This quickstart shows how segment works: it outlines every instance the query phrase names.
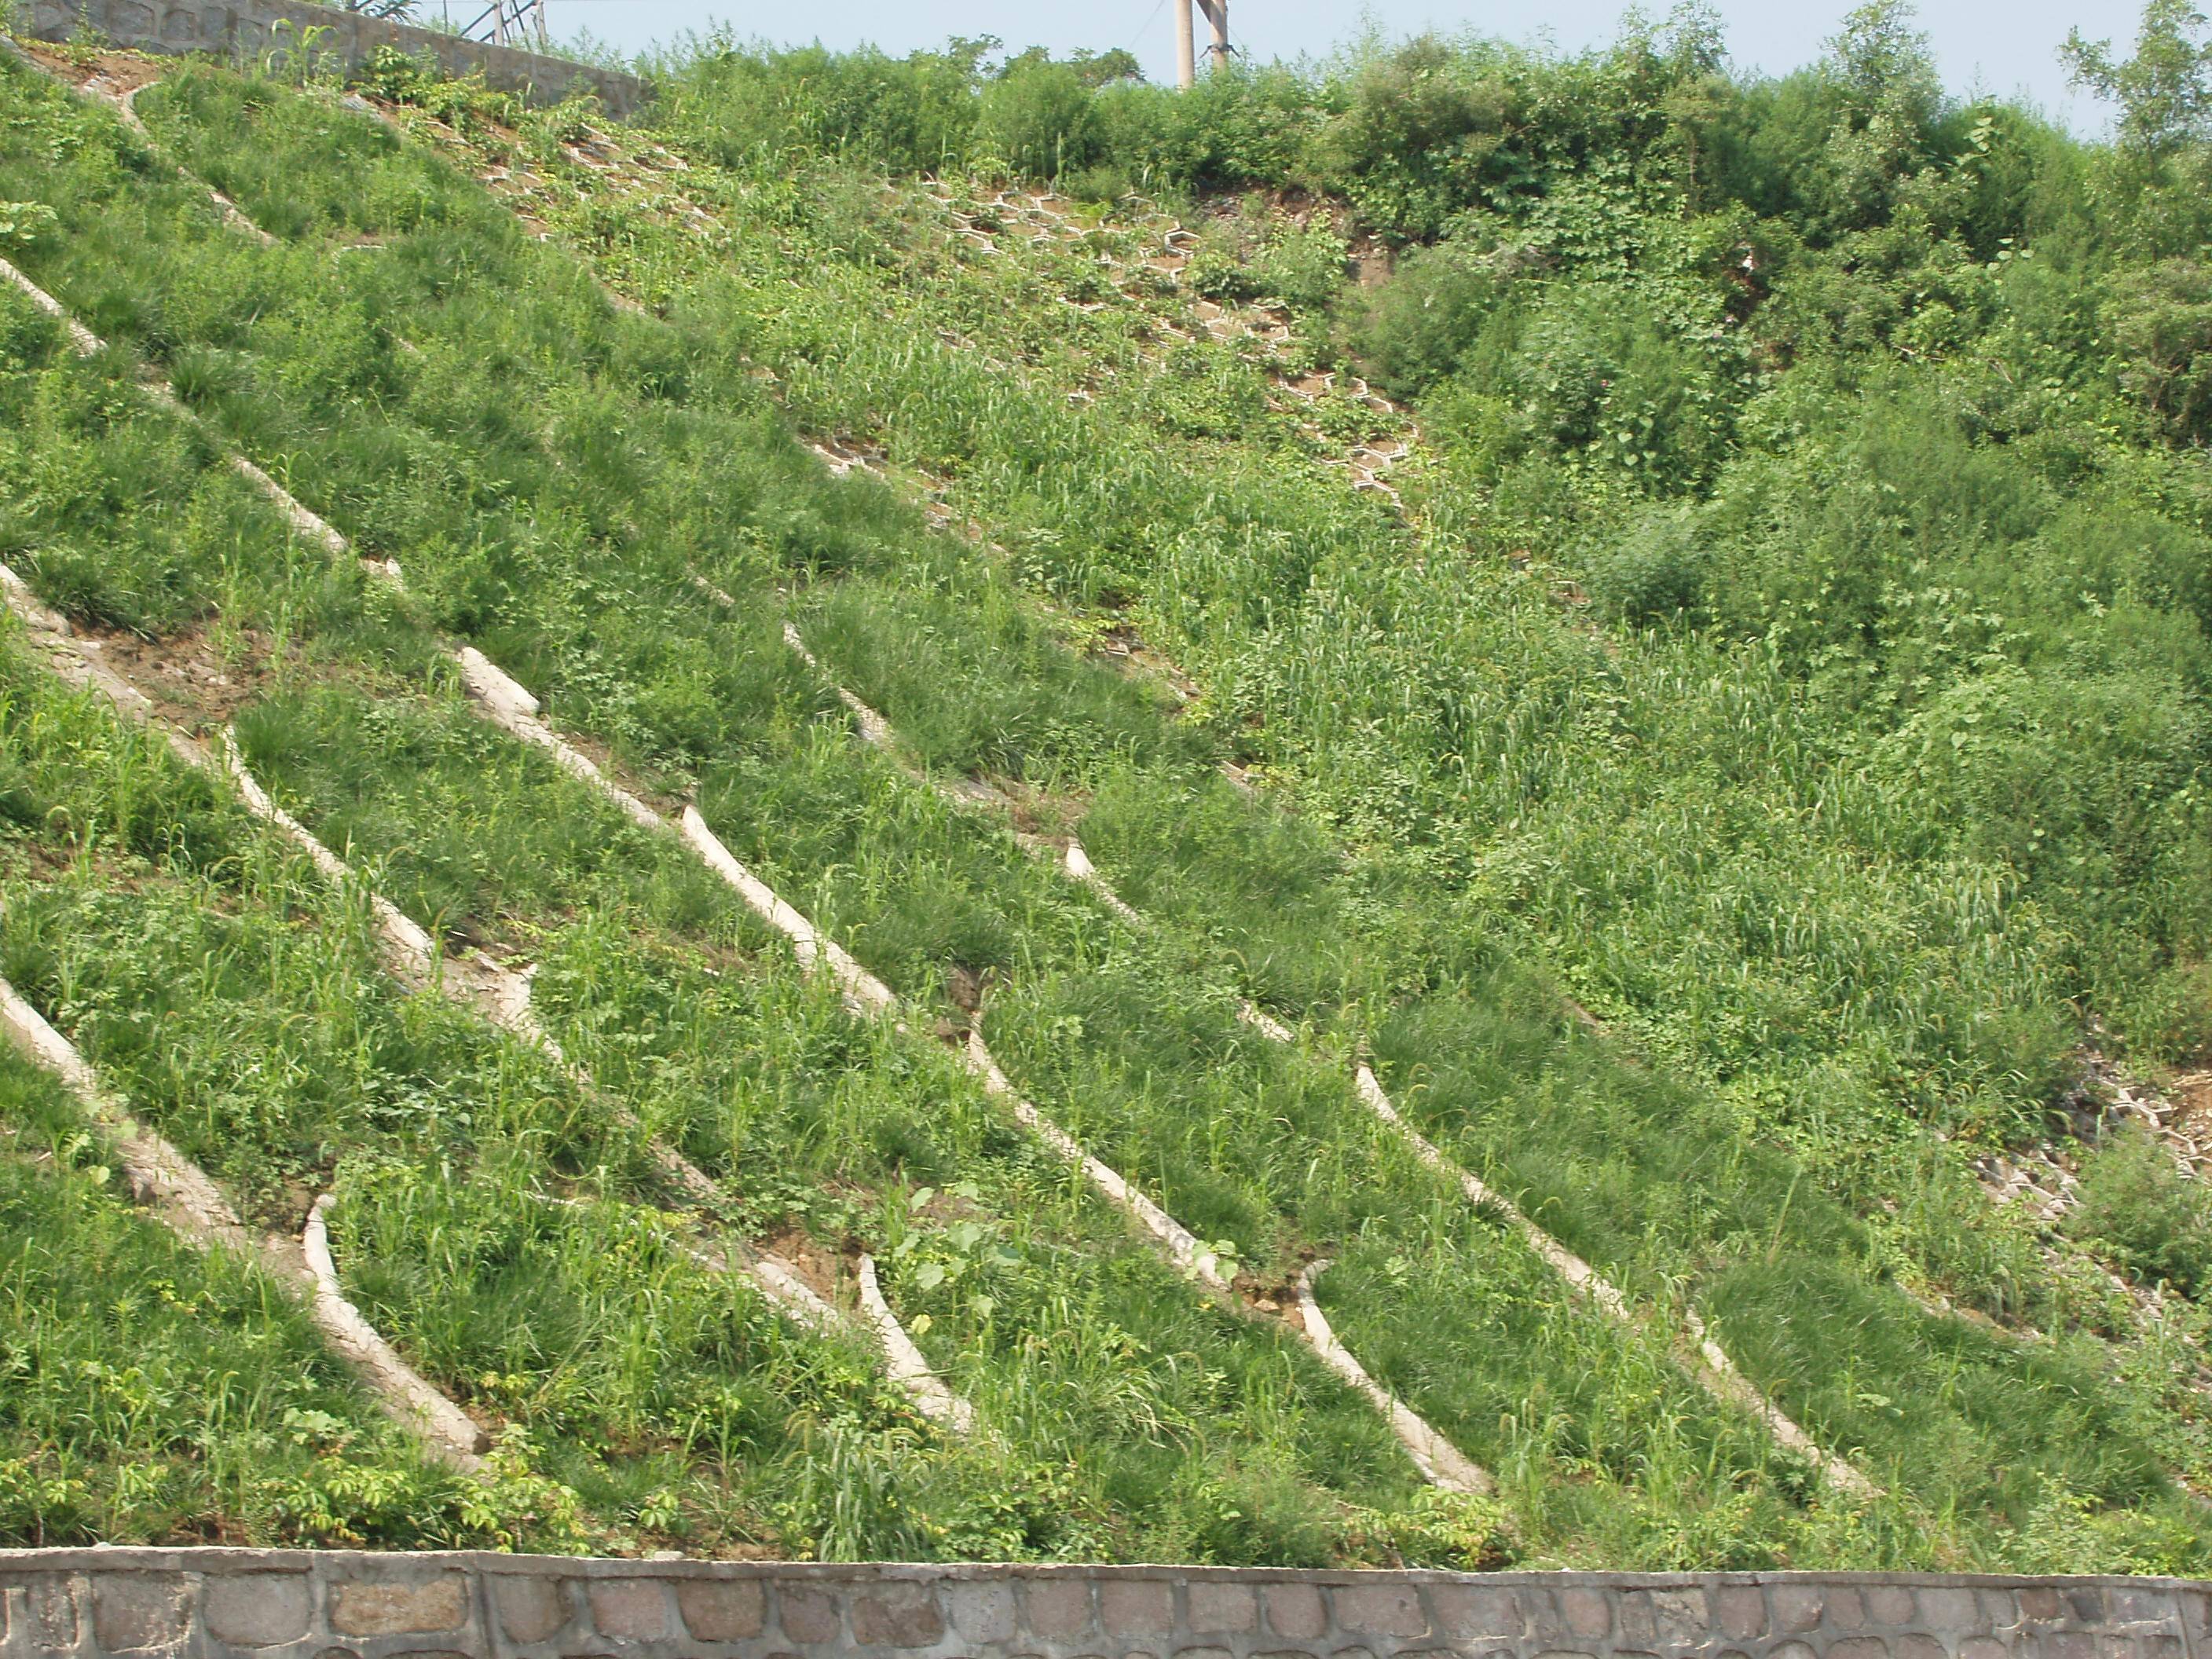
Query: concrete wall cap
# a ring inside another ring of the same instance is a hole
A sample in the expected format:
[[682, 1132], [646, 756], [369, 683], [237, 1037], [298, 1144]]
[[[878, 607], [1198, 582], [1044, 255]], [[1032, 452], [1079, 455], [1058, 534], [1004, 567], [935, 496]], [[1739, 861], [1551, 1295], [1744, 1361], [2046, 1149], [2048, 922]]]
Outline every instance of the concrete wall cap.
[[0, 1574], [140, 1571], [321, 1573], [337, 1578], [417, 1571], [471, 1571], [491, 1574], [689, 1578], [705, 1576], [883, 1583], [1069, 1578], [1095, 1583], [1128, 1579], [1307, 1584], [1330, 1589], [1389, 1583], [1556, 1589], [1573, 1586], [1618, 1590], [1796, 1585], [1996, 1590], [2117, 1589], [2136, 1591], [2212, 1593], [2212, 1580], [2112, 1575], [2043, 1576], [1921, 1572], [1802, 1572], [1640, 1573], [1560, 1570], [1460, 1572], [1435, 1569], [1283, 1569], [1143, 1564], [845, 1563], [641, 1559], [520, 1554], [487, 1551], [416, 1552], [270, 1549], [225, 1547], [95, 1546], [79, 1547], [0, 1549]]

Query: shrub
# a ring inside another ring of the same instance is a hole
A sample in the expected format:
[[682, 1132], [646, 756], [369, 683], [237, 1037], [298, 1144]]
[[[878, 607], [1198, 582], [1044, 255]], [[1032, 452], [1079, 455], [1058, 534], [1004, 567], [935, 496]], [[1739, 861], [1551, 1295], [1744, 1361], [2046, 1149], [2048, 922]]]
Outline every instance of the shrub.
[[1410, 251], [1390, 280], [1376, 289], [1352, 327], [1352, 347], [1374, 377], [1396, 392], [1416, 396], [1450, 374], [1500, 305], [1505, 283], [1484, 259], [1455, 243]]
[[2122, 387], [2147, 409], [2169, 435], [2183, 441], [2200, 441], [2212, 434], [2212, 272], [2193, 259], [2172, 258], [2146, 270], [2121, 272], [2108, 281], [2105, 317]]
[[1706, 580], [1711, 556], [1700, 536], [1694, 510], [1679, 507], [1651, 510], [1642, 516], [1630, 532], [1589, 556], [1584, 581], [1592, 599], [1604, 616], [1638, 626], [1704, 619]]
[[2162, 1282], [2193, 1298], [2212, 1285], [2212, 1199], [2199, 1182], [2182, 1176], [2169, 1152], [2148, 1134], [2130, 1127], [2085, 1160], [2080, 1179], [2080, 1206], [2067, 1217], [2066, 1231], [2100, 1251], [2135, 1280], [2147, 1284]]
[[1316, 172], [1339, 184], [1368, 220], [1408, 237], [1425, 239], [1436, 235], [1456, 210], [1474, 201], [1485, 164], [1503, 143], [1502, 131], [1514, 105], [1510, 91], [1498, 69], [1507, 59], [1500, 51], [1458, 50], [1434, 36], [1424, 36], [1369, 58], [1351, 77], [1346, 106], [1317, 137], [1310, 155]]
[[982, 150], [1029, 175], [1054, 177], [1091, 165], [1097, 149], [1091, 89], [1073, 66], [1040, 61], [1018, 62], [984, 89], [978, 105], [976, 137]]

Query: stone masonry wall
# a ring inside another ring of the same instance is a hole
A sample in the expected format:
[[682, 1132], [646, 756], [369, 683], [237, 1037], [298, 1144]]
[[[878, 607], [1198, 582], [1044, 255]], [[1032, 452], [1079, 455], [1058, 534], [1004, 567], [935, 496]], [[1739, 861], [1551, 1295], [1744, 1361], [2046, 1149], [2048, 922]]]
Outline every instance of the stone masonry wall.
[[25, 33], [42, 40], [66, 41], [81, 25], [88, 25], [117, 47], [161, 53], [205, 52], [250, 58], [297, 46], [302, 27], [321, 28], [315, 51], [336, 56], [350, 68], [367, 63], [380, 46], [392, 46], [411, 58], [428, 51], [448, 73], [458, 76], [481, 70], [489, 86], [544, 102], [556, 102], [573, 88], [597, 94], [611, 118], [624, 118], [647, 99], [650, 88], [639, 77], [506, 46], [470, 41], [419, 27], [295, 0], [29, 0]]
[[843, 1565], [633, 1561], [506, 1556], [105, 1547], [0, 1552], [0, 1659], [834, 1659], [867, 1652], [941, 1659], [2196, 1659], [2207, 1647], [2212, 1585], [2154, 1579], [2054, 1579], [1832, 1574], [1668, 1576], [1577, 1573], [1455, 1574], [1167, 1568]]

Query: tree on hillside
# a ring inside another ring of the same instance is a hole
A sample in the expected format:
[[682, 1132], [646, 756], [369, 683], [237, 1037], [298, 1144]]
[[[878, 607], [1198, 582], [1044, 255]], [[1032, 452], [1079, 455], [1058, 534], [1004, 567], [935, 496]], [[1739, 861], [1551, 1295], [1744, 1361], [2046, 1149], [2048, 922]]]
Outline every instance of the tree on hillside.
[[2090, 42], [2075, 27], [2059, 53], [2073, 82], [2121, 106], [2118, 135], [2124, 143], [2156, 157], [2205, 136], [2208, 115], [2212, 115], [2212, 44], [2206, 43], [2207, 17], [2185, 0], [2147, 0], [2133, 58], [2117, 58], [2111, 40]]
[[1942, 104], [1942, 85], [1925, 33], [1913, 27], [1914, 9], [1908, 0], [1871, 0], [1846, 15], [1838, 33], [1827, 43], [1831, 70], [1866, 118], [1882, 116], [1915, 125], [1925, 125]]

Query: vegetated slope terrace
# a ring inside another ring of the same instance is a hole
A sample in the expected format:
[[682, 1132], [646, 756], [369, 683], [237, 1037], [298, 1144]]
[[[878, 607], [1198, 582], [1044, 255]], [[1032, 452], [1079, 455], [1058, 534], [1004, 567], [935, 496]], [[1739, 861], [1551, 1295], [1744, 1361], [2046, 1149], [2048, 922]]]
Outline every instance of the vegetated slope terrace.
[[[130, 1476], [65, 1410], [70, 1350], [117, 1356], [91, 1314], [19, 1293], [11, 1347], [45, 1382], [5, 1449], [9, 1528], [25, 1539], [218, 1534], [882, 1554], [1431, 1563], [2197, 1565], [2203, 1538], [2196, 1310], [2095, 1235], [2046, 1234], [1995, 1208], [1929, 1121], [2002, 1139], [2046, 1088], [1990, 1024], [2048, 1004], [2016, 891], [1951, 854], [1895, 841], [1905, 810], [1839, 781], [1789, 663], [1705, 633], [1605, 627], [1468, 536], [1500, 510], [1433, 436], [1364, 491], [1329, 462], [1420, 434], [1325, 370], [1324, 283], [1266, 341], [1236, 326], [1237, 289], [1338, 259], [1327, 224], [1259, 217], [1174, 239], [1133, 212], [1001, 196], [995, 183], [890, 185], [863, 162], [732, 152], [706, 63], [649, 149], [565, 109], [505, 126], [497, 102], [393, 70], [351, 108], [334, 88], [178, 66], [135, 100], [158, 155], [106, 112], [9, 63], [0, 194], [51, 208], [9, 257], [111, 345], [88, 359], [9, 294], [7, 559], [185, 729], [236, 742], [283, 804], [446, 946], [528, 969], [536, 1015], [583, 1074], [386, 972], [356, 889], [332, 887], [194, 772], [11, 649], [6, 973], [152, 1122], [281, 1227], [325, 1188], [349, 1293], [416, 1366], [496, 1432], [485, 1472], [436, 1472], [332, 1382], [312, 1407], [256, 1395], [219, 1428], [188, 1426], [218, 1329], [247, 1342], [212, 1259], [160, 1377], [176, 1426]], [[473, 643], [652, 803], [679, 802], [902, 1000], [896, 1026], [842, 1008], [697, 860], [472, 712], [441, 641]], [[859, 1255], [978, 1426], [964, 1437], [920, 1416], [865, 1346], [787, 1323], [688, 1243], [722, 1231], [781, 1250], [846, 1301]], [[21, 1224], [67, 1213], [47, 1249], [156, 1250], [92, 1183], [97, 1146], [15, 1064]], [[980, 1034], [1023, 1091], [1234, 1271], [1232, 1297], [1206, 1297], [981, 1087], [959, 1051]], [[1490, 1498], [1427, 1491], [1381, 1417], [1297, 1340], [1297, 1281], [1310, 1281], [1349, 1352], [1498, 1485]], [[1355, 1077], [1360, 1059], [1431, 1140], [1620, 1288], [1619, 1320], [1376, 1119]], [[1771, 1402], [1871, 1491], [1827, 1483], [1752, 1409], [1701, 1388], [1682, 1334], [1697, 1318]], [[264, 466], [404, 588], [298, 534], [228, 463], [234, 450]], [[1136, 919], [1032, 854], [1079, 834]], [[837, 684], [889, 714], [900, 750], [861, 741]], [[669, 1189], [662, 1143], [714, 1177], [714, 1200]], [[839, 457], [881, 458], [837, 477], [787, 435], [793, 420]], [[212, 183], [274, 240], [240, 233], [209, 203]], [[249, 1480], [234, 1445], [289, 1449]], [[163, 375], [188, 415], [133, 387]], [[1300, 1030], [1274, 1043], [1247, 1004]]]

